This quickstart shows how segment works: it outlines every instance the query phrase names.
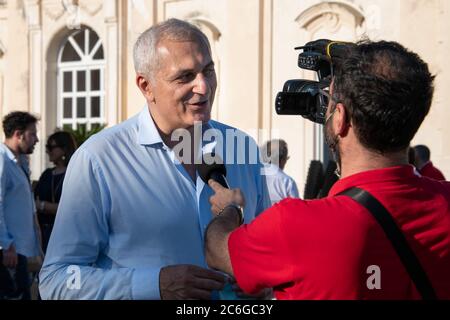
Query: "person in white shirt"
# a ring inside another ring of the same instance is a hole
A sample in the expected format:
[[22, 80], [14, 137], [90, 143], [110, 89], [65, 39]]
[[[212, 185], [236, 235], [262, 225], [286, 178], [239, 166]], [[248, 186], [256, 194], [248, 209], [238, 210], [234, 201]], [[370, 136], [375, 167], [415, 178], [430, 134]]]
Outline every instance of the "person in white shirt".
[[288, 160], [289, 159], [287, 143], [281, 139], [274, 139], [266, 142], [261, 148], [263, 160], [266, 164], [264, 169], [270, 198], [272, 205], [288, 197], [295, 198], [299, 198], [299, 192], [296, 183], [293, 178], [288, 175], [283, 171]]

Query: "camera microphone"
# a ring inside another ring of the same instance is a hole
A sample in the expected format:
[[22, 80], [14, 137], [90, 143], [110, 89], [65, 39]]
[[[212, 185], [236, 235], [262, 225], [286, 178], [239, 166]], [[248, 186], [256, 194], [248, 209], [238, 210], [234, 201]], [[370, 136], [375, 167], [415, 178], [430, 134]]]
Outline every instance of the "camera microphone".
[[302, 49], [306, 52], [314, 52], [319, 54], [325, 56], [329, 57], [330, 59], [335, 58], [341, 58], [347, 56], [351, 50], [355, 45], [354, 43], [350, 43], [341, 41], [334, 41], [326, 39], [322, 39], [314, 41], [308, 42], [305, 46], [294, 48], [297, 49]]
[[204, 181], [205, 185], [209, 183], [207, 182], [211, 179], [217, 182], [225, 188], [230, 189], [229, 185], [226, 178], [226, 168], [222, 160], [218, 156], [214, 156], [210, 153], [208, 154], [204, 154], [203, 157], [209, 158], [213, 159], [214, 157], [217, 161], [211, 164], [208, 164], [203, 161], [199, 164], [196, 165], [196, 168], [200, 177]]

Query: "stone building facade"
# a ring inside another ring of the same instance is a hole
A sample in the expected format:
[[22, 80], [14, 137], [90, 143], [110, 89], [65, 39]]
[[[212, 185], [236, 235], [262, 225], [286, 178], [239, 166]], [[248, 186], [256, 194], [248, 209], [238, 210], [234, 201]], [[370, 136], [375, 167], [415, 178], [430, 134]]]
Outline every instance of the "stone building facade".
[[447, 60], [450, 49], [450, 1], [446, 0], [344, 0], [334, 1], [312, 0], [0, 0], [0, 116], [14, 110], [26, 110], [40, 115], [40, 142], [32, 156], [33, 179], [37, 179], [48, 163], [45, 152], [45, 138], [58, 127], [82, 125], [91, 128], [100, 124], [114, 125], [136, 114], [144, 106], [144, 100], [136, 86], [132, 57], [132, 46], [139, 34], [153, 24], [174, 16], [189, 21], [200, 27], [210, 39], [219, 82], [213, 113], [215, 119], [237, 127], [251, 134], [261, 143], [272, 136], [284, 138], [290, 146], [291, 159], [285, 170], [296, 179], [302, 190], [310, 160], [324, 158], [322, 133], [320, 127], [298, 117], [278, 116], [274, 109], [274, 98], [287, 79], [312, 78], [313, 74], [297, 68], [297, 53], [293, 48], [313, 39], [326, 38], [352, 41], [365, 37], [398, 41], [419, 54], [430, 64], [433, 73], [437, 75], [435, 97], [432, 110], [415, 138], [414, 143], [425, 143], [431, 148], [433, 161], [450, 178], [450, 143], [446, 142], [450, 132], [450, 126], [446, 124], [450, 119], [450, 64]]

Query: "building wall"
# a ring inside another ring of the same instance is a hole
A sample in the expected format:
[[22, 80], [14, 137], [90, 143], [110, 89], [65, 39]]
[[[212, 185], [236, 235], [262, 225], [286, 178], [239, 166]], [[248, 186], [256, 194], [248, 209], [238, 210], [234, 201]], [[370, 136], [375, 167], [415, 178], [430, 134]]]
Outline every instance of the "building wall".
[[107, 66], [106, 79], [106, 116], [108, 125], [113, 125], [132, 116], [141, 110], [145, 102], [136, 86], [132, 55], [132, 47], [139, 34], [156, 22], [175, 17], [189, 21], [199, 26], [210, 38], [218, 73], [219, 84], [213, 111], [213, 118], [247, 131], [261, 143], [271, 137], [282, 137], [289, 143], [291, 156], [286, 169], [297, 181], [302, 192], [310, 160], [324, 157], [321, 145], [321, 128], [299, 117], [279, 116], [274, 111], [274, 99], [286, 80], [304, 78], [313, 79], [314, 75], [297, 68], [297, 53], [293, 48], [311, 40], [324, 37], [341, 40], [356, 40], [368, 35], [371, 39], [383, 39], [399, 41], [423, 57], [436, 75], [436, 93], [432, 110], [412, 143], [424, 143], [430, 146], [434, 163], [450, 178], [450, 144], [445, 142], [450, 130], [446, 123], [450, 116], [447, 104], [449, 100], [450, 65], [447, 61], [450, 44], [450, 2], [445, 0], [404, 0], [400, 1], [380, 0], [369, 1], [359, 0], [322, 1], [318, 0], [114, 0], [9, 0], [0, 5], [0, 53], [3, 44], [5, 53], [0, 58], [0, 112], [2, 116], [14, 109], [28, 110], [41, 114], [41, 142], [32, 158], [33, 179], [48, 165], [44, 151], [45, 137], [54, 130], [56, 123], [56, 55], [63, 40], [71, 30], [66, 26], [86, 25], [95, 30], [103, 42]]
[[419, 0], [415, 1], [401, 1], [401, 16], [408, 17], [407, 23], [402, 23], [399, 29], [401, 42], [419, 54], [425, 61], [429, 63], [431, 71], [436, 76], [435, 85], [435, 94], [432, 107], [429, 114], [426, 118], [412, 144], [425, 144], [430, 147], [432, 160], [436, 166], [442, 170], [447, 179], [450, 179], [450, 143], [448, 139], [450, 135], [450, 126], [448, 125], [450, 118], [450, 89], [450, 66], [449, 61], [450, 39], [449, 35], [450, 29], [450, 1], [428, 1]]
[[26, 25], [23, 23], [25, 14], [23, 6], [18, 1], [14, 4], [9, 3], [0, 6], [0, 40], [4, 47], [5, 51], [3, 55], [0, 59], [1, 88], [0, 89], [1, 94], [0, 105], [2, 108], [2, 115], [14, 110], [19, 109], [27, 110], [29, 103], [29, 58], [27, 32]]

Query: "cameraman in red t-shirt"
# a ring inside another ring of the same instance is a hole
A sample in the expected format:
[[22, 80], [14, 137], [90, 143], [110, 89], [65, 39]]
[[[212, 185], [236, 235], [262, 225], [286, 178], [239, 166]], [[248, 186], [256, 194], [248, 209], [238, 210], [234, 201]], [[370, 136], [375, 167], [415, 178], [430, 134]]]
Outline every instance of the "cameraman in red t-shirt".
[[340, 193], [356, 187], [369, 193], [387, 210], [415, 256], [437, 298], [450, 300], [450, 183], [431, 180], [417, 175], [407, 159], [408, 146], [428, 113], [432, 102], [434, 77], [430, 73], [427, 65], [420, 57], [394, 42], [366, 42], [357, 44], [339, 64], [334, 66], [334, 74], [330, 89], [324, 131], [327, 143], [334, 155], [342, 177], [332, 188], [327, 198], [308, 201], [297, 199], [284, 200], [264, 212], [249, 224], [240, 226], [239, 207], [244, 205], [238, 189], [228, 191], [212, 180], [209, 184], [216, 193], [210, 200], [216, 218], [212, 220], [206, 232], [206, 260], [211, 267], [234, 275], [240, 288], [250, 294], [265, 288], [273, 288], [276, 299], [418, 299], [422, 297], [404, 263], [383, 229], [368, 209], [350, 197]]

